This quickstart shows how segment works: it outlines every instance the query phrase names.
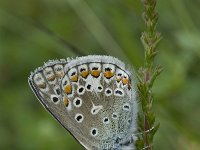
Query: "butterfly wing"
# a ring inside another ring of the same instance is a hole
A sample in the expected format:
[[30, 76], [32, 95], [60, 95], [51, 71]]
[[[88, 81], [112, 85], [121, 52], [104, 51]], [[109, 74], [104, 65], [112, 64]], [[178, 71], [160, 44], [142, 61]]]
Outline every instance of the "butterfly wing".
[[37, 69], [29, 78], [29, 84], [39, 100], [43, 105], [56, 119], [61, 125], [65, 128], [87, 149], [97, 150], [106, 149], [122, 149], [125, 145], [130, 144], [131, 137], [136, 128], [137, 109], [137, 105], [134, 85], [132, 75], [127, 69], [126, 65], [117, 59], [110, 56], [96, 56], [92, 56], [78, 57], [78, 58], [66, 61], [55, 61], [48, 63], [41, 68]]
[[136, 128], [137, 109], [137, 105], [134, 85], [132, 75], [127, 69], [126, 65], [117, 59], [110, 56], [98, 56], [93, 56], [79, 57], [70, 61], [65, 67], [66, 73], [63, 79], [62, 78], [61, 88], [63, 92], [63, 96], [68, 98], [69, 103], [66, 107], [68, 113], [76, 122], [76, 127], [79, 132], [78, 136], [76, 132], [74, 135], [79, 141], [81, 137], [89, 142], [89, 146], [92, 149], [121, 149], [125, 145], [130, 144], [131, 138]]
[[[68, 102], [67, 98], [62, 96], [61, 85], [61, 81], [63, 77], [65, 74], [64, 68], [68, 61], [64, 60], [56, 60], [54, 61], [50, 61], [48, 62], [42, 67], [37, 68], [30, 76], [28, 79], [29, 84], [32, 90], [38, 99], [41, 103], [52, 116], [66, 129], [73, 135], [75, 135], [72, 133], [76, 132], [76, 136], [77, 135], [79, 131], [77, 130], [74, 119], [69, 115], [66, 109], [66, 106]], [[81, 139], [77, 140], [81, 143], [82, 142], [87, 144], [87, 140], [86, 142], [85, 139]], [[64, 104], [65, 101], [65, 106]]]

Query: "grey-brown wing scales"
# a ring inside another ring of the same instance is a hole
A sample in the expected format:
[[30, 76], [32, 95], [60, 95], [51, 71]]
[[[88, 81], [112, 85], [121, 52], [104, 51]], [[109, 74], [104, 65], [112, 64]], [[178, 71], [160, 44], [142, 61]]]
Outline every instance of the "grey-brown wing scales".
[[93, 149], [120, 149], [124, 143], [126, 143], [130, 140], [132, 135], [136, 128], [137, 106], [136, 98], [132, 80], [131, 75], [126, 69], [123, 63], [120, 62], [112, 57], [104, 56], [88, 56], [84, 57], [81, 57], [71, 61], [65, 66], [66, 74], [63, 79], [61, 84], [63, 93], [63, 97], [68, 97], [68, 102], [66, 108], [71, 117], [76, 120], [76, 126], [81, 134], [77, 135], [75, 132], [75, 137], [79, 140], [79, 135], [82, 135], [81, 138], [87, 139], [89, 142], [89, 146]]
[[136, 96], [133, 85], [134, 80], [131, 76], [132, 74], [128, 71], [126, 66], [122, 62], [115, 58], [108, 56], [95, 56], [78, 57], [69, 61], [54, 61], [36, 70], [29, 78], [29, 84], [39, 100], [44, 106], [61, 124], [65, 128], [87, 149], [94, 150], [111, 149], [115, 149], [119, 150], [122, 149], [124, 144], [131, 140], [131, 137], [136, 128], [137, 108]]
[[[57, 60], [55, 61], [50, 61], [44, 65], [44, 66], [37, 69], [31, 74], [28, 80], [30, 86], [36, 96], [41, 103], [52, 116], [66, 129], [73, 135], [74, 132], [78, 134], [79, 134], [79, 132], [76, 127], [76, 123], [73, 118], [69, 115], [63, 102], [68, 98], [62, 96], [61, 85], [61, 81], [63, 77], [65, 74], [64, 68], [68, 61], [64, 60]], [[77, 140], [80, 142], [83, 141], [81, 142], [87, 143], [88, 142], [83, 139], [81, 141]]]

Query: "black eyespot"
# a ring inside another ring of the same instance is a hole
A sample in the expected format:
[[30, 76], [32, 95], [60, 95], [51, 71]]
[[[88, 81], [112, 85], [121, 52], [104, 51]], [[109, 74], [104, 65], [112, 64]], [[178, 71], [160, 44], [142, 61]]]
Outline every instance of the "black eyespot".
[[59, 88], [57, 88], [56, 91], [57, 95], [60, 95], [61, 93]]
[[63, 85], [63, 86], [67, 85], [68, 81], [66, 80]]
[[104, 123], [108, 123], [109, 121], [108, 117], [105, 117], [103, 120]]
[[74, 72], [70, 75], [73, 76], [77, 73], [75, 72]]
[[80, 89], [79, 87], [79, 93], [82, 93], [84, 89], [82, 86]]
[[118, 90], [115, 91], [116, 94], [123, 95], [122, 91]]
[[91, 85], [89, 83], [87, 86], [88, 91], [89, 90], [91, 89]]
[[98, 67], [93, 67], [92, 70], [98, 70]]
[[86, 69], [85, 68], [81, 68], [80, 71], [81, 72], [85, 71]]
[[117, 114], [114, 113], [112, 116], [115, 120], [117, 118]]
[[54, 103], [58, 102], [59, 99], [56, 97], [54, 97], [52, 98]]
[[107, 89], [109, 90], [106, 90], [106, 93], [109, 94], [111, 93], [111, 90]]
[[129, 109], [129, 106], [125, 105], [124, 108]]
[[92, 135], [96, 135], [97, 134], [97, 130], [96, 129], [92, 129], [92, 133], [91, 131]]
[[75, 103], [77, 104], [75, 105], [79, 105], [80, 104], [80, 100], [78, 98]]
[[82, 119], [82, 116], [80, 115], [79, 114], [76, 118], [78, 122]]
[[113, 69], [109, 68], [105, 68], [105, 71], [111, 71]]
[[102, 90], [102, 87], [99, 86], [98, 89], [101, 90]]
[[120, 73], [118, 73], [118, 76], [122, 76], [122, 74]]
[[96, 130], [93, 130], [92, 133], [94, 136], [96, 134]]
[[128, 104], [124, 104], [123, 107], [123, 109], [129, 111], [130, 109], [130, 105]]

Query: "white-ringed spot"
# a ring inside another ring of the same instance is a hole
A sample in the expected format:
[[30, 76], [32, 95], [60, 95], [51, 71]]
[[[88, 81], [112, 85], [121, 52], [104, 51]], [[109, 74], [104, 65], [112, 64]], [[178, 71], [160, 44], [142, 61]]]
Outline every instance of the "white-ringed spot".
[[92, 85], [88, 83], [88, 84], [85, 85], [85, 89], [88, 91], [92, 91]]
[[112, 94], [112, 89], [110, 88], [106, 88], [105, 91], [105, 95], [107, 96], [111, 96]]
[[53, 103], [58, 104], [60, 101], [58, 97], [56, 96], [58, 95], [51, 95], [51, 99]]
[[108, 117], [104, 117], [103, 120], [104, 125], [105, 124], [109, 124], [110, 121]]
[[81, 85], [79, 87], [78, 85], [77, 92], [79, 95], [83, 95], [85, 92], [85, 87]]
[[97, 92], [102, 92], [103, 90], [103, 86], [101, 85], [100, 84], [97, 88]]
[[113, 113], [112, 116], [113, 119], [117, 119], [118, 117], [117, 113]]
[[91, 135], [94, 137], [98, 135], [98, 129], [96, 128], [92, 128], [91, 131]]
[[123, 106], [123, 110], [128, 111], [130, 111], [130, 104], [129, 103], [125, 103]]
[[78, 97], [76, 97], [73, 101], [74, 106], [77, 107], [81, 107], [82, 105], [82, 99]]
[[114, 90], [114, 95], [116, 96], [123, 97], [124, 96], [124, 92], [123, 89], [117, 88]]
[[79, 113], [75, 115], [75, 120], [79, 123], [80, 123], [84, 120], [84, 116], [81, 114]]

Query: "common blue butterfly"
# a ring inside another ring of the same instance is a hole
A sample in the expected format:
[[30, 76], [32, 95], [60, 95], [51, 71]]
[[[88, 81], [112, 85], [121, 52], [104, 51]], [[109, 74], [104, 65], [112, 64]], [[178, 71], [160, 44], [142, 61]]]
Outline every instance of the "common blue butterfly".
[[78, 57], [74, 59], [69, 59], [53, 60], [46, 63], [41, 67], [37, 68], [30, 76], [28, 79], [29, 85], [41, 103], [61, 125], [71, 133], [83, 147], [89, 150], [117, 150], [134, 149], [135, 140], [134, 139], [134, 133], [137, 128], [137, 114], [138, 110], [135, 87], [134, 86], [135, 82], [132, 71], [129, 67], [119, 60], [111, 56], [90, 55], [88, 56]]

